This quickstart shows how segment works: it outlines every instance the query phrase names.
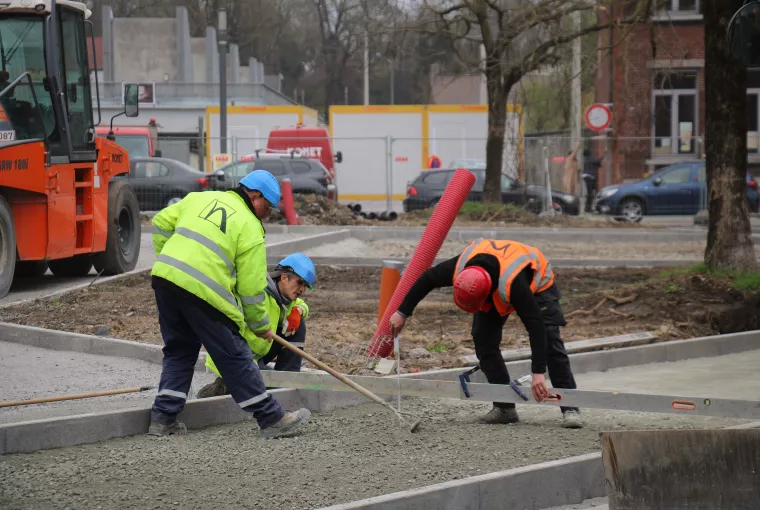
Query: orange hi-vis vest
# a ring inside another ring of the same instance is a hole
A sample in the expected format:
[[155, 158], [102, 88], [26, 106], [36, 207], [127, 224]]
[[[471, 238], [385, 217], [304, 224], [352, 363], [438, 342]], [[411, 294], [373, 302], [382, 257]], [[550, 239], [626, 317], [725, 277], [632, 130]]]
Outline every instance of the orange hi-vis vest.
[[[550, 263], [538, 249], [518, 242], [507, 240], [478, 239], [471, 242], [458, 259], [454, 277], [454, 282], [471, 258], [480, 254], [489, 254], [494, 256], [498, 259], [500, 266], [500, 275], [497, 290], [492, 294], [493, 303], [500, 315], [505, 316], [514, 312], [514, 308], [510, 303], [511, 286], [514, 278], [529, 265], [534, 271], [534, 277], [531, 283], [531, 290], [535, 295], [547, 289], [553, 285], [555, 279]], [[489, 305], [485, 304], [482, 310], [488, 312]]]

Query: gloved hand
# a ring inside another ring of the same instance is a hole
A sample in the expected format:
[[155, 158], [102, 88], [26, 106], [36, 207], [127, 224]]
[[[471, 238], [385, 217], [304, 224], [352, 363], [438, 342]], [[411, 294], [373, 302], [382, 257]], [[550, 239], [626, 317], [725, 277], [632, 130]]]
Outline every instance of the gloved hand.
[[294, 306], [291, 311], [289, 315], [284, 319], [282, 328], [283, 332], [283, 337], [288, 337], [294, 335], [298, 330], [300, 326], [303, 311], [300, 307]]

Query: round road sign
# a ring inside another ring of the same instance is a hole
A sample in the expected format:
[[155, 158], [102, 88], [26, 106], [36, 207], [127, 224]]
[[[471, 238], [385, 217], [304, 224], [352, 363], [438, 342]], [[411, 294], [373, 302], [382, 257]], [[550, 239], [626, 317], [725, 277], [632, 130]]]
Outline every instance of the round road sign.
[[597, 103], [593, 105], [586, 111], [585, 118], [587, 124], [590, 129], [598, 131], [605, 130], [609, 125], [611, 121], [611, 110], [604, 104]]

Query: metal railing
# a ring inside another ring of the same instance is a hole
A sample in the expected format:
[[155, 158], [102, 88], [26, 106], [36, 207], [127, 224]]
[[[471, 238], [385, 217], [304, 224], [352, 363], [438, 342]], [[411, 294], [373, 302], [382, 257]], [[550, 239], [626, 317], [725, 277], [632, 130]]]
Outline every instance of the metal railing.
[[[148, 104], [165, 105], [203, 105], [218, 104], [220, 95], [220, 85], [216, 83], [205, 83], [157, 82], [153, 84], [153, 101]], [[227, 97], [230, 102], [236, 102], [245, 105], [297, 105], [298, 103], [263, 83], [238, 83], [236, 84], [227, 84]], [[123, 104], [123, 98], [124, 82], [102, 82], [100, 86], [100, 99], [102, 105], [118, 105]]]

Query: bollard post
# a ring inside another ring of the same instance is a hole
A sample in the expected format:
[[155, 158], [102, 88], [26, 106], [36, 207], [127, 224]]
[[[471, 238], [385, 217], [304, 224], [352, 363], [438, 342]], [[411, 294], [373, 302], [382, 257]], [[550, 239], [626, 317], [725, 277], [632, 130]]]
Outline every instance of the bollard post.
[[404, 266], [403, 262], [391, 260], [384, 260], [381, 274], [380, 291], [378, 314], [378, 323], [382, 320], [392, 296], [401, 278], [401, 274], [403, 270]]

